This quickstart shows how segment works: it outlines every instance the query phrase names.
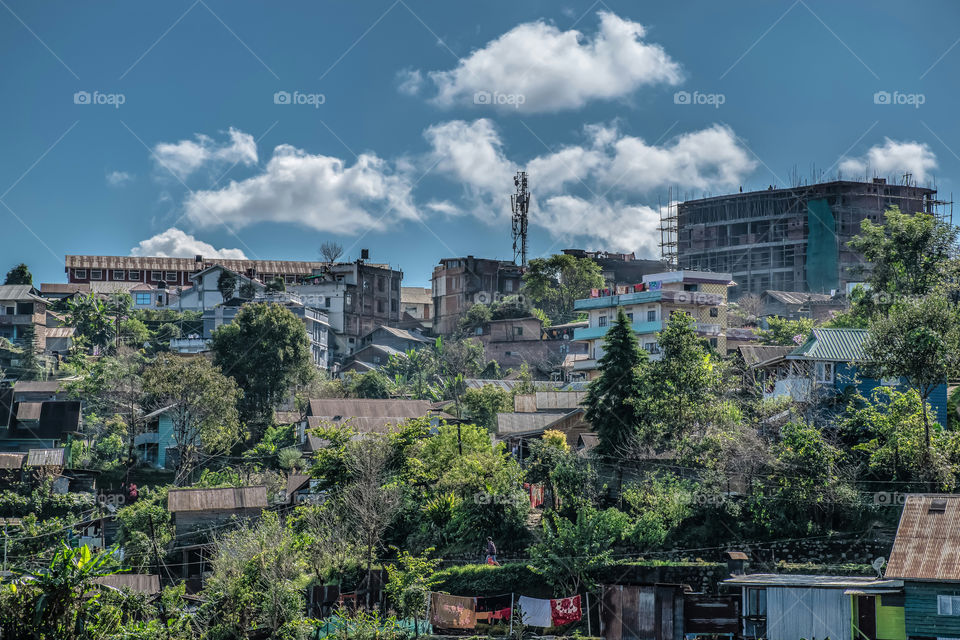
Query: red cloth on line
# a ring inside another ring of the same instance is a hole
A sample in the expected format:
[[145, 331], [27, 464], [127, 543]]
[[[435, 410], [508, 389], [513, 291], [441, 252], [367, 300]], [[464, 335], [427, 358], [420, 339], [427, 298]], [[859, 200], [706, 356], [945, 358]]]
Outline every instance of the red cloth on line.
[[556, 627], [578, 621], [582, 618], [580, 594], [571, 597], [558, 599], [553, 599], [550, 601], [551, 611], [551, 620], [554, 627]]

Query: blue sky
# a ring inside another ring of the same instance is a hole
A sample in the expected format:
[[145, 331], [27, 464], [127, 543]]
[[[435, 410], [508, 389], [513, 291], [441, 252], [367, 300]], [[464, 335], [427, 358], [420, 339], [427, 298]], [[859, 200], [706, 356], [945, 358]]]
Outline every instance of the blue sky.
[[689, 197], [788, 184], [794, 173], [807, 180], [813, 171], [846, 177], [912, 175], [950, 195], [960, 168], [956, 78], [960, 76], [960, 7], [954, 2], [926, 2], [908, 9], [900, 2], [556, 2], [287, 1], [43, 2], [1, 0], [0, 5], [0, 119], [0, 268], [27, 261], [39, 281], [63, 281], [63, 254], [213, 254], [280, 259], [316, 259], [323, 240], [340, 241], [350, 259], [369, 247], [372, 259], [401, 267], [408, 285], [426, 285], [438, 259], [458, 255], [512, 258], [508, 204], [514, 170], [527, 168], [533, 193], [530, 251], [534, 257], [574, 246], [657, 253], [657, 203], [667, 201], [669, 186]]

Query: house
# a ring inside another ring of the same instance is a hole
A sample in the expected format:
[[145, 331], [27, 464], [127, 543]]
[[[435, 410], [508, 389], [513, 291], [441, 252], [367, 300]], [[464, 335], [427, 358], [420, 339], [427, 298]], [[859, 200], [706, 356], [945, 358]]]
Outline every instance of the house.
[[574, 338], [587, 343], [590, 359], [574, 364], [575, 370], [586, 372], [589, 379], [599, 376], [597, 365], [603, 354], [605, 334], [616, 319], [619, 308], [623, 308], [642, 347], [655, 359], [660, 357], [657, 336], [673, 312], [685, 312], [693, 316], [697, 333], [708, 341], [721, 354], [726, 354], [727, 304], [727, 288], [733, 285], [730, 274], [695, 271], [677, 271], [645, 275], [642, 283], [631, 285], [619, 285], [612, 289], [594, 290], [591, 297], [575, 301], [575, 310], [589, 314], [589, 327], [574, 330]]
[[888, 579], [901, 580], [904, 585], [905, 632], [907, 638], [960, 638], [960, 537], [960, 495], [942, 494], [913, 494], [906, 497], [895, 540], [884, 575]]
[[432, 290], [429, 288], [415, 287], [401, 287], [401, 301], [402, 315], [401, 322], [406, 323], [414, 323], [427, 328], [432, 327], [432, 315], [433, 307]]
[[579, 447], [581, 435], [590, 433], [592, 429], [584, 416], [584, 409], [581, 405], [585, 401], [587, 393], [583, 391], [537, 391], [532, 394], [518, 394], [514, 396], [514, 411], [509, 413], [497, 413], [497, 438], [507, 443], [508, 447], [521, 459], [525, 456], [525, 442], [530, 439], [539, 439], [545, 430], [555, 430], [563, 432], [570, 447]]
[[89, 294], [91, 290], [89, 283], [41, 283], [40, 288], [40, 296], [51, 301], [57, 301], [61, 300]]
[[178, 537], [193, 532], [204, 532], [233, 519], [245, 520], [258, 517], [268, 505], [266, 486], [246, 486], [242, 487], [187, 489], [171, 489], [168, 493], [168, 509], [171, 513]]
[[[834, 395], [847, 392], [855, 389], [868, 398], [879, 387], [889, 387], [902, 390], [906, 388], [905, 380], [874, 378], [870, 371], [870, 362], [864, 350], [869, 333], [864, 329], [844, 329], [816, 328], [806, 342], [789, 353], [754, 365], [754, 369], [759, 371], [766, 398], [788, 396], [798, 401], [807, 401], [826, 395]], [[945, 383], [935, 388], [928, 400], [933, 410], [933, 417], [942, 425], [947, 425], [947, 388]]]
[[[34, 349], [36, 353], [43, 353], [46, 348], [46, 316], [48, 301], [38, 295], [38, 291], [30, 285], [0, 285], [0, 338], [4, 338], [22, 347], [24, 338], [29, 335], [29, 331], [33, 331]], [[0, 362], [0, 367], [16, 366], [12, 361]]]
[[39, 402], [68, 399], [68, 394], [64, 387], [64, 381], [57, 380], [39, 381], [21, 381], [15, 383], [13, 389], [13, 402]]
[[15, 452], [23, 452], [31, 449], [67, 446], [80, 435], [82, 416], [80, 401], [66, 400], [49, 400], [40, 402], [14, 402], [12, 412], [5, 418], [0, 415], [0, 426], [7, 427], [0, 430], [0, 451]]
[[320, 439], [307, 433], [307, 429], [315, 428], [323, 425], [350, 426], [359, 434], [370, 433], [388, 433], [391, 427], [405, 422], [413, 418], [428, 417], [433, 425], [452, 416], [435, 410], [430, 402], [425, 400], [383, 399], [339, 399], [313, 399], [309, 401], [306, 422], [301, 422], [298, 430], [301, 446], [307, 451], [314, 451], [322, 446]]
[[904, 640], [903, 580], [853, 576], [763, 574], [734, 575], [723, 581], [724, 585], [740, 591], [742, 602], [742, 620], [741, 635], [746, 640], [800, 640], [814, 638], [841, 640]]
[[438, 335], [449, 335], [457, 329], [460, 318], [472, 305], [478, 303], [489, 304], [518, 293], [522, 284], [523, 268], [512, 262], [468, 256], [457, 258], [444, 258], [434, 269], [431, 280], [434, 311], [433, 316], [433, 332]]
[[684, 584], [658, 583], [635, 584], [628, 579], [616, 584], [606, 584], [601, 587], [600, 618], [600, 634], [608, 640], [677, 640], [692, 639], [701, 636], [712, 638], [723, 637], [733, 638], [739, 635], [740, 595], [713, 595], [702, 593], [693, 593], [690, 587]]
[[141, 419], [146, 426], [143, 432], [135, 436], [134, 444], [143, 461], [158, 468], [170, 468], [177, 446], [170, 411], [177, 405], [170, 405], [158, 409], [145, 415]]
[[588, 353], [586, 343], [572, 341], [573, 329], [564, 329], [544, 328], [541, 320], [533, 316], [502, 318], [489, 321], [474, 329], [473, 336], [484, 346], [485, 359], [495, 361], [504, 369], [510, 368], [517, 369], [526, 364], [537, 377], [559, 379], [565, 357], [570, 354], [579, 355]]
[[760, 295], [761, 311], [761, 317], [775, 316], [791, 320], [806, 318], [812, 319], [818, 323], [827, 321], [837, 313], [846, 310], [848, 305], [845, 297], [824, 293], [766, 290]]
[[222, 277], [231, 277], [235, 282], [229, 298], [237, 297], [243, 289], [250, 288], [254, 294], [262, 294], [265, 290], [265, 284], [261, 281], [230, 270], [219, 264], [214, 264], [188, 276], [191, 286], [181, 291], [176, 301], [176, 308], [182, 311], [186, 310], [203, 312], [212, 309], [226, 302], [218, 286]]
[[581, 259], [588, 259], [596, 263], [600, 268], [607, 286], [612, 286], [642, 281], [644, 275], [663, 272], [667, 265], [663, 260], [638, 259], [634, 253], [623, 253], [607, 251], [588, 251], [580, 249], [564, 249], [562, 253]]

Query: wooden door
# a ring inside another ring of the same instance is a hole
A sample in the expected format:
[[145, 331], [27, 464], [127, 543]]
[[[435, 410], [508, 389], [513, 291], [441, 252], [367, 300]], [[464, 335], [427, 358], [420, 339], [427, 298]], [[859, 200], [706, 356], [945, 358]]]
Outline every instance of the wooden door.
[[875, 600], [876, 596], [870, 595], [857, 596], [857, 626], [860, 632], [857, 636], [857, 640], [876, 640], [876, 609]]

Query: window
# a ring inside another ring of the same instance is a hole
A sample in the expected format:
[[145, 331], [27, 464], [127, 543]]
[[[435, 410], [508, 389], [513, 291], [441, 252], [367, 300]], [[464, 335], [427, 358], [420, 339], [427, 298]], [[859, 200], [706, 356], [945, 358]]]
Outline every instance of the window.
[[937, 595], [937, 605], [938, 615], [945, 616], [960, 616], [960, 596], [952, 595]]
[[656, 310], [648, 310], [647, 313], [647, 321], [650, 322], [655, 322], [657, 313]]
[[747, 591], [747, 601], [745, 604], [745, 615], [749, 617], [766, 616], [767, 612], [766, 599], [766, 590], [761, 588], [749, 588]]
[[77, 278], [83, 279], [87, 277], [87, 270], [85, 269], [75, 269], [74, 272], [74, 277]]
[[324, 300], [324, 304], [325, 308], [330, 308], [331, 304], [331, 298], [329, 297], [325, 297]]
[[718, 308], [714, 307], [709, 310], [709, 314], [711, 318], [716, 318], [719, 316], [719, 312]]
[[383, 277], [382, 276], [378, 276], [376, 280], [376, 284], [377, 288], [378, 291], [383, 292], [385, 289], [385, 282]]
[[515, 335], [520, 336], [524, 335], [523, 334], [523, 327], [514, 327], [514, 331]]
[[633, 320], [633, 313], [631, 312], [625, 314], [628, 319], [632, 322]]
[[650, 354], [655, 354], [659, 353], [659, 348], [657, 342], [648, 342], [644, 343], [643, 347], [645, 351]]
[[504, 289], [505, 287], [505, 292], [513, 292], [514, 290], [514, 281], [512, 280], [507, 280], [506, 279]]
[[352, 307], [352, 294], [346, 294], [345, 297], [345, 306], [349, 308], [350, 307]]
[[598, 319], [598, 326], [601, 327], [606, 327], [607, 325], [607, 320], [608, 320], [607, 316], [600, 316]]
[[296, 276], [292, 275], [285, 275], [284, 278], [286, 284], [294, 284], [296, 281]]
[[14, 306], [9, 306], [5, 307], [5, 314], [8, 315], [15, 315], [15, 311], [16, 311]]
[[684, 284], [684, 291], [693, 292], [699, 291], [698, 290], [698, 284]]
[[820, 384], [832, 384], [834, 380], [834, 363], [830, 362], [817, 362], [815, 368], [816, 382]]
[[176, 282], [177, 280], [177, 272], [172, 271], [169, 271], [165, 272], [165, 280], [168, 282]]
[[140, 281], [140, 271], [136, 270], [132, 270], [128, 272], [128, 278], [132, 281]]
[[396, 312], [398, 309], [398, 301], [395, 299], [391, 299], [391, 312]]
[[95, 280], [101, 280], [103, 276], [102, 272], [103, 271], [98, 269], [96, 270], [91, 270], [90, 273], [90, 279]]
[[126, 274], [124, 270], [113, 270], [112, 275], [112, 280], [116, 281], [126, 280]]
[[382, 300], [377, 300], [376, 304], [377, 312], [379, 313], [383, 313], [384, 311], [384, 305]]
[[162, 273], [159, 271], [152, 271], [151, 274], [151, 279], [154, 281], [161, 281], [162, 279]]
[[135, 294], [135, 300], [137, 305], [140, 306], [151, 305], [151, 293], [139, 293], [139, 292]]
[[710, 338], [709, 337], [709, 342], [710, 346], [714, 348], [718, 347], [718, 338], [714, 337]]

